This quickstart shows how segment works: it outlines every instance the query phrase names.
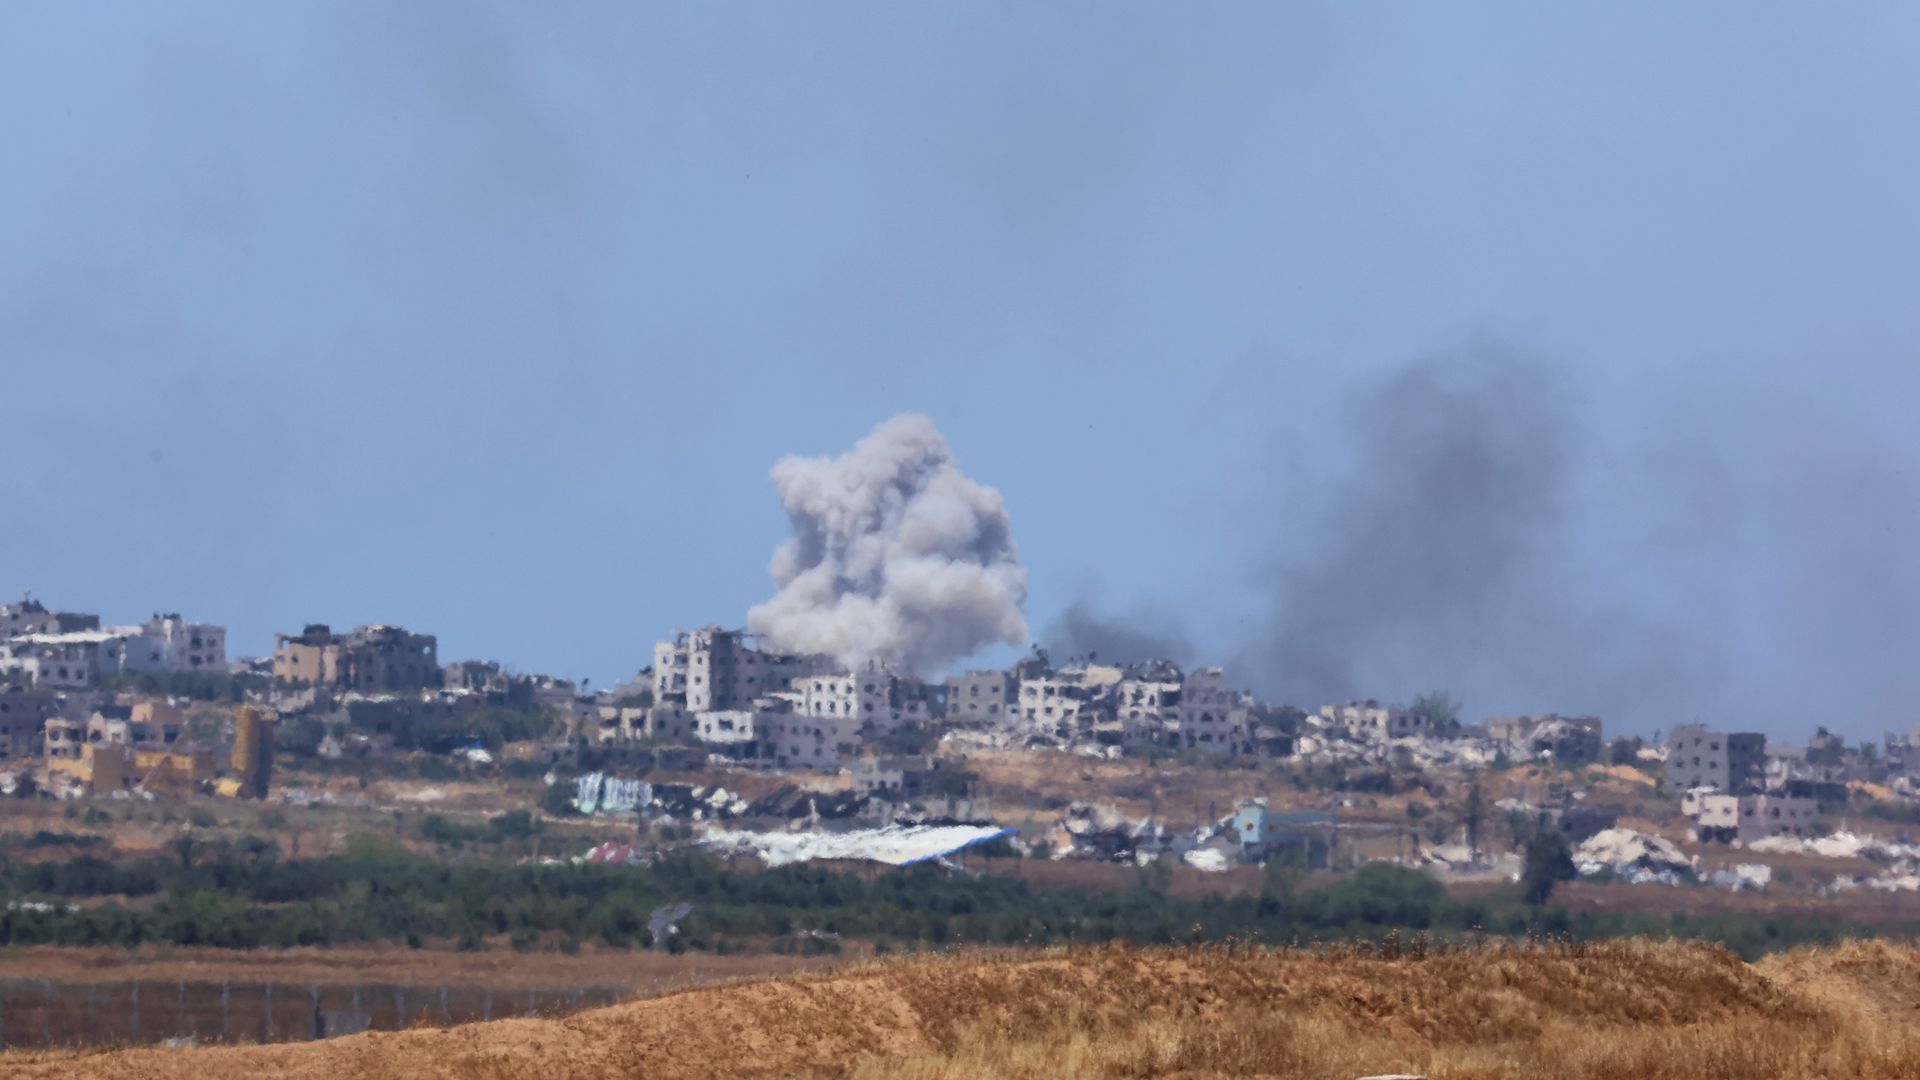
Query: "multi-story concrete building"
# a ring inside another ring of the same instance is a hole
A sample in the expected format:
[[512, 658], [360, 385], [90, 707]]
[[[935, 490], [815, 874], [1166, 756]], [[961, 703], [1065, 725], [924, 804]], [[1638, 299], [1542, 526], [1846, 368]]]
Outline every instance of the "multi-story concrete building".
[[855, 714], [809, 714], [804, 712], [792, 695], [783, 695], [755, 711], [756, 754], [762, 763], [779, 768], [803, 768], [832, 769], [854, 759], [860, 753], [863, 721]]
[[0, 763], [39, 757], [42, 751], [45, 726], [48, 720], [58, 716], [58, 706], [53, 693], [47, 690], [0, 686]]
[[326, 624], [309, 624], [299, 635], [277, 634], [273, 663], [273, 679], [283, 684], [321, 686], [372, 692], [439, 687], [444, 676], [437, 659], [437, 640], [431, 635], [415, 634], [396, 626], [374, 625], [359, 627], [346, 634], [335, 635]]
[[945, 687], [936, 687], [919, 680], [871, 669], [858, 675], [850, 673], [806, 676], [795, 680], [789, 693], [798, 714], [813, 717], [853, 717], [856, 727], [877, 735], [891, 732], [906, 724], [924, 723], [940, 716], [944, 712]]
[[1114, 715], [1125, 745], [1151, 745], [1165, 742], [1167, 734], [1179, 726], [1182, 694], [1185, 677], [1177, 666], [1167, 662], [1130, 669], [1113, 690]]
[[1187, 676], [1182, 682], [1178, 707], [1178, 726], [1179, 745], [1216, 754], [1232, 754], [1243, 748], [1247, 740], [1247, 720], [1251, 703], [1246, 694], [1225, 688], [1222, 668], [1204, 668]]
[[1711, 788], [1724, 794], [1737, 795], [1759, 791], [1763, 785], [1766, 765], [1766, 741], [1763, 735], [1756, 733], [1718, 733], [1699, 725], [1680, 725], [1671, 730], [1667, 742], [1668, 755], [1665, 765], [1666, 782], [1670, 788], [1683, 792], [1699, 788]]
[[105, 632], [109, 637], [101, 643], [98, 653], [100, 673], [103, 677], [144, 672], [169, 671], [166, 643], [161, 640], [147, 636], [141, 627], [112, 627]]
[[35, 633], [15, 637], [0, 643], [0, 674], [14, 674], [38, 686], [55, 689], [78, 690], [91, 688], [99, 684], [102, 668], [102, 647], [119, 639], [111, 632], [91, 630], [54, 633]]
[[155, 614], [140, 630], [143, 636], [161, 644], [163, 669], [176, 672], [222, 672], [226, 670], [226, 630], [222, 626], [186, 622], [178, 613]]
[[946, 718], [951, 723], [959, 725], [997, 727], [1005, 725], [1015, 718], [1018, 681], [1005, 671], [975, 670], [950, 678], [947, 683], [946, 704]]
[[1725, 794], [1689, 789], [1682, 802], [1682, 812], [1689, 820], [1692, 839], [1702, 842], [1734, 842], [1747, 843], [1770, 836], [1812, 836], [1818, 813], [1815, 799], [1767, 794]]
[[710, 626], [699, 630], [676, 632], [672, 640], [656, 644], [654, 654], [654, 686], [656, 703], [678, 703], [695, 713], [739, 708], [764, 695], [786, 689], [793, 679], [832, 669], [829, 658], [775, 653], [757, 648], [747, 632]]
[[1074, 673], [1062, 671], [1021, 679], [1019, 686], [1018, 708], [1021, 729], [1047, 739], [1063, 741], [1072, 740], [1101, 719], [1094, 690]]

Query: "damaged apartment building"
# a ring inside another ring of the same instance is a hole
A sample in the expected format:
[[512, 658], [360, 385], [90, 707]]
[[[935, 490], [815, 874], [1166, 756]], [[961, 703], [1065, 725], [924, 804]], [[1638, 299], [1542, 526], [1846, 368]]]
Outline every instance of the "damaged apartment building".
[[145, 624], [102, 628], [98, 615], [51, 611], [37, 601], [27, 600], [0, 606], [0, 673], [44, 688], [81, 692], [98, 687], [103, 679], [145, 672], [223, 672], [226, 667], [224, 627], [187, 622], [177, 614], [155, 615]]
[[1191, 749], [1204, 754], [1223, 756], [1243, 752], [1250, 747], [1250, 719], [1255, 705], [1251, 695], [1226, 687], [1222, 670], [1214, 666], [1187, 673], [1171, 662], [1157, 661], [1125, 667], [1085, 662], [1054, 669], [1042, 651], [1016, 669], [1017, 689], [1006, 727], [1031, 745], [1103, 745], [1125, 749]]
[[1549, 713], [1490, 718], [1486, 723], [1487, 735], [1498, 752], [1515, 761], [1547, 759], [1563, 764], [1577, 764], [1595, 761], [1600, 757], [1603, 743], [1603, 728], [1601, 719], [1591, 716], [1567, 716]]
[[1669, 734], [1666, 745], [1665, 779], [1669, 788], [1681, 792], [1681, 809], [1694, 840], [1747, 843], [1770, 836], [1807, 836], [1813, 833], [1819, 810], [1818, 800], [1795, 784], [1791, 775], [1776, 770], [1770, 777], [1768, 748], [1763, 734], [1717, 732], [1698, 724], [1676, 726]]
[[746, 631], [708, 627], [679, 633], [655, 646], [651, 677], [652, 702], [644, 708], [612, 710], [613, 728], [602, 727], [601, 742], [646, 741], [692, 741], [734, 761], [776, 768], [837, 768], [860, 755], [869, 739], [945, 717], [946, 688], [872, 666], [860, 672], [845, 671], [832, 658], [781, 653], [765, 649]]
[[594, 742], [603, 749], [666, 742], [694, 743], [736, 761], [774, 768], [837, 768], [876, 748], [876, 741], [904, 728], [951, 730], [1032, 746], [1105, 748], [1112, 753], [1164, 748], [1224, 756], [1252, 749], [1256, 727], [1271, 744], [1274, 732], [1253, 722], [1259, 710], [1250, 695], [1227, 687], [1219, 667], [1186, 672], [1166, 661], [1123, 667], [1084, 662], [1054, 668], [1042, 650], [1007, 671], [974, 670], [934, 683], [875, 666], [852, 672], [828, 657], [785, 654], [763, 648], [746, 632], [711, 627], [680, 632], [655, 646], [645, 705], [600, 706]]
[[376, 625], [362, 626], [343, 634], [335, 634], [327, 624], [309, 624], [298, 634], [278, 634], [272, 660], [272, 674], [275, 684], [371, 693], [440, 687], [445, 675], [437, 660], [437, 642], [433, 635], [416, 634], [396, 626]]

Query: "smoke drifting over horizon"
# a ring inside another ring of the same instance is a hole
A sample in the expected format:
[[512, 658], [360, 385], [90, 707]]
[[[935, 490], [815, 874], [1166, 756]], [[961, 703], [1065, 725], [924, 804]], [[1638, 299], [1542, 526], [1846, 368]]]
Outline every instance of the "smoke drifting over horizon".
[[776, 550], [770, 568], [778, 593], [749, 612], [748, 627], [781, 650], [834, 656], [851, 668], [875, 661], [911, 672], [923, 672], [964, 657], [991, 643], [1024, 643], [1028, 630], [1019, 608], [1026, 596], [1026, 572], [1020, 565], [1000, 493], [961, 474], [935, 423], [920, 414], [902, 414], [883, 422], [846, 454], [832, 458], [786, 457], [771, 472], [794, 535]]
[[1126, 664], [1155, 660], [1169, 660], [1184, 666], [1191, 664], [1196, 656], [1193, 644], [1168, 613], [1149, 609], [1137, 609], [1127, 616], [1116, 616], [1097, 611], [1086, 600], [1076, 600], [1048, 625], [1041, 638], [1055, 662], [1097, 656], [1102, 662]]
[[[1624, 730], [1646, 731], [1693, 719], [1748, 729], [1791, 731], [1831, 683], [1890, 730], [1910, 722], [1891, 710], [1917, 687], [1901, 656], [1920, 624], [1916, 595], [1914, 477], [1888, 465], [1866, 435], [1816, 423], [1817, 401], [1734, 400], [1716, 387], [1713, 416], [1638, 402], [1636, 441], [1600, 447], [1592, 402], [1562, 369], [1522, 350], [1485, 344], [1431, 356], [1348, 392], [1328, 432], [1288, 463], [1281, 491], [1260, 494], [1284, 516], [1262, 527], [1290, 541], [1254, 569], [1261, 614], [1234, 651], [1230, 675], [1277, 699], [1309, 706], [1358, 695], [1405, 701], [1422, 690], [1445, 689], [1466, 700], [1470, 715], [1517, 711], [1595, 712]], [[1821, 435], [1792, 441], [1755, 436], [1780, 429]]]
[[1348, 471], [1336, 476], [1309, 476], [1313, 488], [1288, 501], [1289, 528], [1312, 539], [1308, 552], [1256, 572], [1271, 595], [1271, 620], [1243, 652], [1239, 668], [1261, 686], [1315, 702], [1383, 691], [1362, 678], [1406, 660], [1431, 668], [1431, 679], [1446, 680], [1516, 619], [1538, 631], [1532, 564], [1560, 519], [1560, 499], [1579, 432], [1566, 389], [1549, 369], [1515, 352], [1489, 348], [1434, 356], [1403, 368], [1381, 384], [1351, 394], [1341, 415], [1344, 447], [1356, 455]]

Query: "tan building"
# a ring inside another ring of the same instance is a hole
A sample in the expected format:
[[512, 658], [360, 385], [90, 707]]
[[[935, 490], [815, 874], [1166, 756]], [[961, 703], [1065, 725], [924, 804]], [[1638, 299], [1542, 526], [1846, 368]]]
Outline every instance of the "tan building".
[[363, 626], [336, 636], [326, 624], [310, 624], [298, 635], [277, 634], [273, 662], [273, 678], [282, 684], [324, 686], [366, 693], [439, 687], [444, 676], [437, 660], [437, 640], [431, 635], [414, 634], [399, 627], [379, 625]]

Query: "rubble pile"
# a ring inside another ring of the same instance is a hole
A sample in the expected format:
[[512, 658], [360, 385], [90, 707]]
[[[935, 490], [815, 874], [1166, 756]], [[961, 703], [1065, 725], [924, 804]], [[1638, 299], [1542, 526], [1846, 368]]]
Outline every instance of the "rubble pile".
[[1670, 840], [1625, 828], [1613, 828], [1598, 833], [1574, 848], [1573, 858], [1579, 873], [1585, 875], [1609, 873], [1635, 884], [1654, 883], [1674, 885], [1694, 878], [1693, 865]]
[[1920, 860], [1920, 845], [1903, 844], [1843, 831], [1824, 837], [1801, 838], [1790, 836], [1773, 836], [1753, 841], [1746, 845], [1747, 850], [1772, 854], [1802, 854], [1834, 859], [1859, 858], [1886, 863]]

